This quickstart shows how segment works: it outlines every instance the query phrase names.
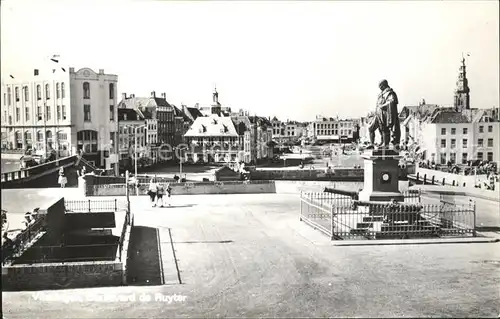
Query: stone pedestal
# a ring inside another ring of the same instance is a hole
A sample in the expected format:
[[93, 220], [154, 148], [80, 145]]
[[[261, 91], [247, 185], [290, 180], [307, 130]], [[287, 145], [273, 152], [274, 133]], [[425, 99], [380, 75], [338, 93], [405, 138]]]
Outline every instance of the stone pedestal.
[[399, 201], [403, 201], [404, 197], [399, 190], [399, 165], [398, 167], [400, 156], [396, 151], [383, 149], [381, 150], [367, 150], [362, 156], [364, 159], [364, 188], [359, 194], [359, 200], [364, 201], [389, 201], [394, 200]]

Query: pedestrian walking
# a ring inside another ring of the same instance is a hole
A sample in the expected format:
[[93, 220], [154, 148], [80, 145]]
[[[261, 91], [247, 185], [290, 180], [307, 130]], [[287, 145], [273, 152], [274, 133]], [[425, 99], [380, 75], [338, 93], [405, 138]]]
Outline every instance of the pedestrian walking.
[[157, 198], [156, 203], [158, 207], [162, 207], [164, 206], [163, 197], [165, 194], [165, 190], [164, 186], [161, 183], [157, 183]]
[[148, 194], [150, 197], [152, 207], [155, 207], [156, 205], [155, 201], [157, 194], [157, 189], [156, 176], [154, 176], [150, 181], [149, 185]]
[[67, 178], [65, 174], [64, 169], [62, 166], [59, 171], [58, 183], [61, 185], [61, 188], [65, 188], [65, 186], [67, 183]]

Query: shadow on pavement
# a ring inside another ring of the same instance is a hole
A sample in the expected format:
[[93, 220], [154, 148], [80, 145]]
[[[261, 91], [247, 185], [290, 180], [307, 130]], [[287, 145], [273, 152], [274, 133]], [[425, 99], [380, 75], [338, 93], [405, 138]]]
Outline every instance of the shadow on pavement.
[[194, 204], [187, 204], [185, 205], [168, 205], [161, 207], [157, 207], [160, 208], [184, 208], [197, 206]]
[[234, 241], [232, 240], [224, 240], [220, 241], [184, 241], [174, 242], [174, 244], [219, 244], [234, 243]]
[[128, 254], [127, 259], [127, 283], [130, 285], [161, 285], [164, 283], [161, 256], [161, 252], [159, 246], [159, 242], [158, 229], [156, 228], [141, 226], [133, 226], [131, 230]]

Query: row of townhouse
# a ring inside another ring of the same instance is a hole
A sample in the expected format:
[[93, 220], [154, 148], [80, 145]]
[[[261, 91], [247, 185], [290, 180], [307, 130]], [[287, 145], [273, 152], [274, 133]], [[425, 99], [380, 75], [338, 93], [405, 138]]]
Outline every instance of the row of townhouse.
[[207, 163], [243, 161], [247, 163], [255, 162], [272, 157], [272, 130], [270, 121], [262, 117], [252, 116], [242, 110], [234, 114], [229, 107], [222, 106], [219, 100], [219, 94], [215, 88], [213, 95], [213, 102], [208, 106], [201, 106], [189, 107], [182, 105], [180, 109], [166, 100], [166, 94], [162, 92], [161, 97], [157, 97], [155, 92], [151, 93], [150, 97], [142, 98], [132, 95], [122, 94], [122, 101], [118, 104], [119, 118], [120, 146], [120, 163], [122, 167], [133, 166], [136, 153], [140, 165], [146, 165], [173, 160], [180, 160], [186, 163]]

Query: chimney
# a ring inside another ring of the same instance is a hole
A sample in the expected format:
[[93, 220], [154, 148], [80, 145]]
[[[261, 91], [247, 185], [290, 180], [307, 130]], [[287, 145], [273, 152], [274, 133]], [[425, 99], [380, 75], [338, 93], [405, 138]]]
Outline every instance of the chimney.
[[135, 98], [135, 94], [130, 94], [130, 98]]
[[69, 70], [70, 73], [74, 73], [75, 72], [74, 67], [70, 67]]
[[102, 75], [104, 74], [104, 69], [99, 69], [99, 74]]
[[125, 100], [127, 99], [127, 93], [122, 93], [122, 99]]
[[[166, 93], [161, 93], [161, 97], [165, 99], [166, 99]], [[153, 93], [154, 93], [154, 92], [153, 91]]]
[[151, 93], [151, 97], [155, 98], [156, 96], [156, 95], [155, 91], [152, 91]]

